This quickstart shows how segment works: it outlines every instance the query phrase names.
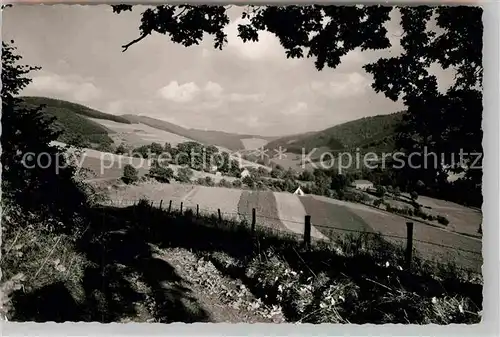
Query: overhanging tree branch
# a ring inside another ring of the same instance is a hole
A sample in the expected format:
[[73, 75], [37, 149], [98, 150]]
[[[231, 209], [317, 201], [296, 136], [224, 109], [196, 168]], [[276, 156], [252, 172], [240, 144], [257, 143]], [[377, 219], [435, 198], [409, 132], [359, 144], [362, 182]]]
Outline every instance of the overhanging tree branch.
[[127, 51], [129, 47], [139, 42], [145, 38], [152, 33], [150, 32], [145, 32], [138, 38], [124, 45], [122, 45], [123, 50], [121, 51], [123, 52]]

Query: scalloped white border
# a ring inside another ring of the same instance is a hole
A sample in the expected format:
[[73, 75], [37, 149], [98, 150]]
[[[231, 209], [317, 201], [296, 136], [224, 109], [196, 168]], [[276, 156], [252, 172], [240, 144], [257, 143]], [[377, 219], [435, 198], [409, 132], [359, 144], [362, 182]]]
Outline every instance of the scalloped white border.
[[[150, 324], [129, 323], [125, 324], [75, 323], [23, 323], [1, 322], [0, 336], [105, 336], [125, 335], [146, 336], [180, 336], [184, 335], [201, 336], [271, 335], [326, 336], [422, 336], [426, 335], [439, 336], [500, 336], [500, 327], [498, 322], [500, 297], [499, 292], [500, 260], [499, 247], [499, 146], [499, 99], [500, 95], [499, 84], [499, 22], [500, 4], [496, 1], [461, 1], [453, 2], [445, 0], [440, 3], [449, 5], [458, 4], [473, 4], [483, 6], [484, 38], [484, 100], [483, 129], [484, 165], [483, 188], [484, 201], [483, 208], [483, 264], [484, 286], [483, 321], [478, 325], [450, 325], [446, 326], [430, 325], [425, 326], [388, 324], [384, 325], [367, 324], [363, 325], [333, 325], [327, 324], [315, 325], [303, 324], [299, 325], [289, 324], [218, 324], [205, 323], [185, 324]], [[328, 4], [346, 4], [351, 3], [401, 5], [431, 4], [430, 2], [402, 1], [386, 1], [385, 2], [363, 1], [327, 1]], [[233, 1], [232, 4], [258, 3], [263, 4], [290, 4], [285, 0], [271, 2], [255, 1]], [[71, 4], [132, 3], [125, 0], [108, 2], [89, 0], [75, 2]], [[5, 3], [29, 2], [33, 4], [40, 3], [28, 0], [5, 1]], [[181, 2], [151, 1], [147, 4], [176, 3]], [[207, 4], [226, 3], [220, 0], [202, 2]], [[43, 3], [72, 3], [55, 0]], [[199, 1], [185, 1], [192, 3], [203, 3]], [[296, 4], [305, 3], [295, 1]]]

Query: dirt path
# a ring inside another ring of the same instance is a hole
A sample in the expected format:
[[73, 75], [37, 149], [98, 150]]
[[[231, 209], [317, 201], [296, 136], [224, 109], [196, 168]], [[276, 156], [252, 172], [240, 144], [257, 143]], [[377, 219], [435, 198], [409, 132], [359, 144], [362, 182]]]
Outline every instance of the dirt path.
[[208, 313], [208, 321], [215, 323], [281, 323], [285, 322], [283, 315], [279, 309], [267, 307], [260, 301], [256, 299], [240, 280], [235, 280], [221, 274], [217, 268], [209, 261], [203, 258], [199, 258], [193, 253], [184, 249], [176, 249], [160, 250], [156, 257], [166, 262], [173, 267], [175, 271], [183, 281], [181, 286], [187, 288], [191, 299], [196, 302], [203, 312]]

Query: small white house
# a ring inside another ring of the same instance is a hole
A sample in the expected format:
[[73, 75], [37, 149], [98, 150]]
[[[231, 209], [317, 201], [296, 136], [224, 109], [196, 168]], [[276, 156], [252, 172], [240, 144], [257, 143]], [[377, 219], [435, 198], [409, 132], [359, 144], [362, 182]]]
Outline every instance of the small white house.
[[298, 187], [293, 194], [297, 195], [302, 196], [305, 194], [300, 187]]
[[241, 173], [241, 178], [246, 178], [244, 177], [250, 176], [250, 172], [246, 169], [244, 169]]
[[356, 189], [363, 190], [373, 189], [374, 187], [373, 183], [367, 180], [356, 180], [352, 183], [352, 187], [355, 187]]

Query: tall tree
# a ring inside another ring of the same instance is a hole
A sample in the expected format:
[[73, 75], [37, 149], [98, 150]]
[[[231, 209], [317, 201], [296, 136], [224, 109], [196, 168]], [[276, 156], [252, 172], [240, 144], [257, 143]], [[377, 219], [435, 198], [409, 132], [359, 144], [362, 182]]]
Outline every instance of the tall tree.
[[[50, 143], [58, 138], [59, 133], [52, 128], [53, 118], [48, 118], [42, 112], [43, 106], [32, 108], [26, 106], [18, 96], [21, 92], [32, 80], [27, 76], [40, 68], [36, 67], [20, 64], [22, 57], [18, 55], [12, 41], [8, 42], [3, 41], [2, 46], [2, 72], [1, 76], [2, 84], [1, 96], [2, 100], [2, 129], [1, 138], [2, 152], [1, 156], [2, 168], [2, 201], [12, 202], [28, 210], [60, 220], [70, 222], [88, 201], [83, 184], [78, 183], [74, 178], [77, 168], [70, 164], [62, 149]], [[76, 229], [73, 225], [66, 229]]]
[[[413, 151], [426, 151], [447, 154], [445, 160], [425, 169], [411, 170], [412, 181], [424, 180], [428, 186], [437, 184], [446, 177], [449, 170], [463, 170], [460, 166], [451, 167], [453, 154], [456, 162], [461, 148], [463, 152], [482, 154], [481, 140], [482, 86], [482, 8], [469, 6], [439, 7], [420, 6], [416, 7], [400, 7], [402, 32], [401, 44], [404, 52], [399, 56], [384, 58], [365, 66], [365, 70], [374, 76], [373, 88], [395, 101], [401, 99], [407, 108], [397, 139], [397, 146], [408, 154]], [[313, 58], [317, 69], [321, 70], [326, 66], [335, 69], [340, 63], [340, 58], [355, 49], [370, 50], [386, 49], [391, 46], [384, 24], [388, 21], [390, 12], [396, 8], [381, 6], [332, 6], [313, 5], [305, 6], [260, 7], [248, 5], [241, 16], [248, 22], [238, 26], [239, 37], [244, 41], [258, 41], [258, 31], [268, 31], [278, 38], [287, 58]], [[229, 23], [228, 8], [223, 6], [162, 5], [146, 9], [142, 14], [140, 37], [122, 46], [124, 51], [153, 33], [168, 35], [172, 42], [187, 46], [198, 45], [207, 33], [214, 37], [214, 48], [222, 49], [228, 41], [223, 29]], [[439, 93], [436, 77], [430, 73], [429, 67], [436, 62], [446, 69], [451, 67], [455, 72], [455, 80], [446, 93]], [[482, 170], [468, 170], [466, 176], [476, 184], [480, 183]], [[117, 13], [133, 9], [131, 5], [115, 5], [112, 9]], [[463, 162], [465, 169], [470, 168], [473, 161], [472, 156]], [[428, 29], [431, 23], [435, 23], [436, 30]]]

